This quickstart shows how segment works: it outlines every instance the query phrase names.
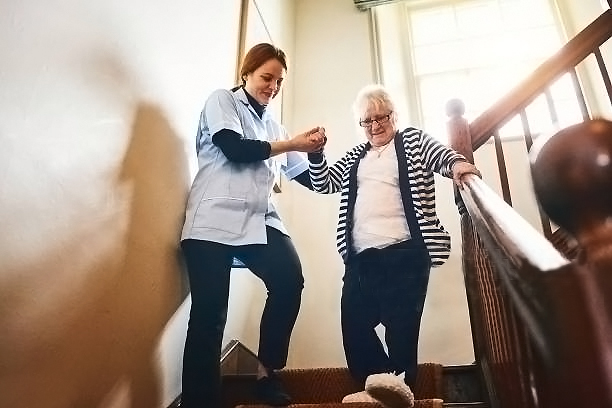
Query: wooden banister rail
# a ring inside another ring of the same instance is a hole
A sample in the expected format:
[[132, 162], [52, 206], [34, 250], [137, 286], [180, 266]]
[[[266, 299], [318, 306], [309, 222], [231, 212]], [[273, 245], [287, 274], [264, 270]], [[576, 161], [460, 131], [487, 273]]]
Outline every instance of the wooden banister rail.
[[545, 296], [541, 287], [545, 274], [550, 274], [568, 267], [570, 263], [547, 240], [481, 180], [475, 176], [469, 175], [465, 179], [466, 188], [461, 191], [461, 196], [478, 234], [484, 245], [490, 252], [490, 257], [508, 294], [512, 299], [513, 305], [525, 324], [540, 352], [546, 361], [552, 361], [550, 343], [546, 339], [551, 339], [551, 330], [547, 326], [549, 319]]
[[[493, 386], [488, 389], [499, 392], [496, 407], [612, 407], [612, 340], [612, 210], [612, 122], [601, 119], [587, 121], [564, 129], [548, 139], [542, 138], [531, 152], [532, 173], [537, 199], [553, 221], [576, 237], [584, 251], [579, 259], [569, 262], [547, 240], [475, 175], [464, 176], [464, 188], [458, 192], [469, 216], [462, 217], [462, 227], [473, 226], [477, 237], [471, 241], [464, 239], [467, 261], [476, 263], [471, 267], [482, 290], [493, 297], [493, 303], [479, 305], [486, 316], [479, 316], [478, 330], [490, 332], [478, 345], [485, 372]], [[473, 291], [475, 286], [466, 284], [466, 290]], [[500, 310], [491, 314], [491, 305]], [[486, 274], [493, 274], [493, 280], [488, 279]], [[486, 251], [483, 257], [480, 244]]]
[[493, 131], [504, 123], [541, 93], [555, 80], [574, 67], [612, 36], [612, 9], [608, 9], [580, 33], [573, 38], [554, 55], [538, 67], [530, 76], [472, 121], [469, 127], [474, 151], [489, 139]]

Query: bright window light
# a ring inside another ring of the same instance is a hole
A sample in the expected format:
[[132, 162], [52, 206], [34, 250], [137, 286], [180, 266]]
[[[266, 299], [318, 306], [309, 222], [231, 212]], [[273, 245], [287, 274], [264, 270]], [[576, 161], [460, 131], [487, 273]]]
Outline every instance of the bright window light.
[[[546, 59], [559, 50], [563, 43], [549, 0], [467, 0], [453, 1], [430, 7], [411, 8], [408, 1], [407, 9], [411, 64], [413, 68], [416, 96], [419, 102], [421, 126], [431, 134], [446, 141], [446, 126], [445, 103], [452, 98], [460, 98], [466, 105], [466, 119], [472, 120], [516, 85]], [[578, 121], [580, 116], [571, 79], [567, 76], [560, 79], [551, 91], [555, 98], [555, 107], [559, 118], [566, 122]], [[533, 134], [551, 128], [551, 118], [548, 106], [545, 101], [527, 111], [529, 123]], [[511, 137], [523, 134], [520, 120], [515, 120], [500, 130], [501, 137]]]

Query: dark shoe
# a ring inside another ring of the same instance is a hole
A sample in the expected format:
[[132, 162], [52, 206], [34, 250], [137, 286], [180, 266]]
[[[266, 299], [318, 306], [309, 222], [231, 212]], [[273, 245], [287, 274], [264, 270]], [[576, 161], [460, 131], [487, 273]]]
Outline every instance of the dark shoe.
[[288, 406], [291, 402], [291, 398], [284, 390], [279, 377], [274, 373], [272, 373], [268, 376], [257, 380], [255, 387], [255, 395], [262, 403], [273, 406]]

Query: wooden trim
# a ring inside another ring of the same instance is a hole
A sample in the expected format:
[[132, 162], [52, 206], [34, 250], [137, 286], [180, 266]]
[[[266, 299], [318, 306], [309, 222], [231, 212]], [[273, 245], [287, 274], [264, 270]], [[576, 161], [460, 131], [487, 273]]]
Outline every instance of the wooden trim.
[[378, 22], [373, 10], [371, 8], [368, 12], [368, 19], [370, 35], [370, 46], [372, 55], [371, 59], [372, 67], [373, 78], [373, 82], [378, 83], [383, 83], [381, 68], [380, 43], [378, 24]]
[[240, 344], [240, 342], [236, 339], [232, 339], [222, 350], [220, 360], [222, 364], [229, 356]]
[[179, 408], [180, 406], [181, 399], [181, 395], [180, 395], [175, 398], [175, 400], [166, 408]]
[[[240, 341], [236, 339], [231, 339], [228, 343], [222, 350], [220, 359], [221, 365], [232, 356], [232, 354], [238, 350], [239, 346], [243, 346], [241, 348], [247, 352], [257, 360], [257, 356], [250, 349], [243, 345]], [[179, 408], [180, 406], [181, 398], [182, 394], [179, 394], [171, 404], [166, 408]]]
[[470, 132], [475, 150], [486, 142], [490, 137], [493, 131], [508, 120], [518, 111], [526, 106], [547, 88], [550, 83], [574, 67], [605, 42], [612, 36], [612, 9], [608, 9], [586, 28], [572, 39], [558, 52], [538, 67], [531, 75], [470, 123]]
[[367, 10], [380, 5], [389, 4], [401, 1], [399, 0], [353, 0], [356, 7], [359, 11], [367, 11]]
[[241, 0], [239, 22], [239, 28], [237, 50], [236, 70], [235, 75], [235, 84], [237, 85], [242, 83], [240, 76], [240, 71], [243, 58], [244, 58], [245, 52], [247, 29], [248, 18], [249, 2], [251, 0]]

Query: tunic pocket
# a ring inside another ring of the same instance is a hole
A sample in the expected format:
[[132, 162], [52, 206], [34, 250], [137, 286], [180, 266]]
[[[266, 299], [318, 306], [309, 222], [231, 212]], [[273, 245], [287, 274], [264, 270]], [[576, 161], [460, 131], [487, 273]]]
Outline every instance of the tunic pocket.
[[201, 200], [195, 215], [195, 227], [214, 229], [223, 231], [238, 235], [243, 233], [247, 220], [248, 215], [246, 199], [242, 198], [226, 197], [209, 197]]

